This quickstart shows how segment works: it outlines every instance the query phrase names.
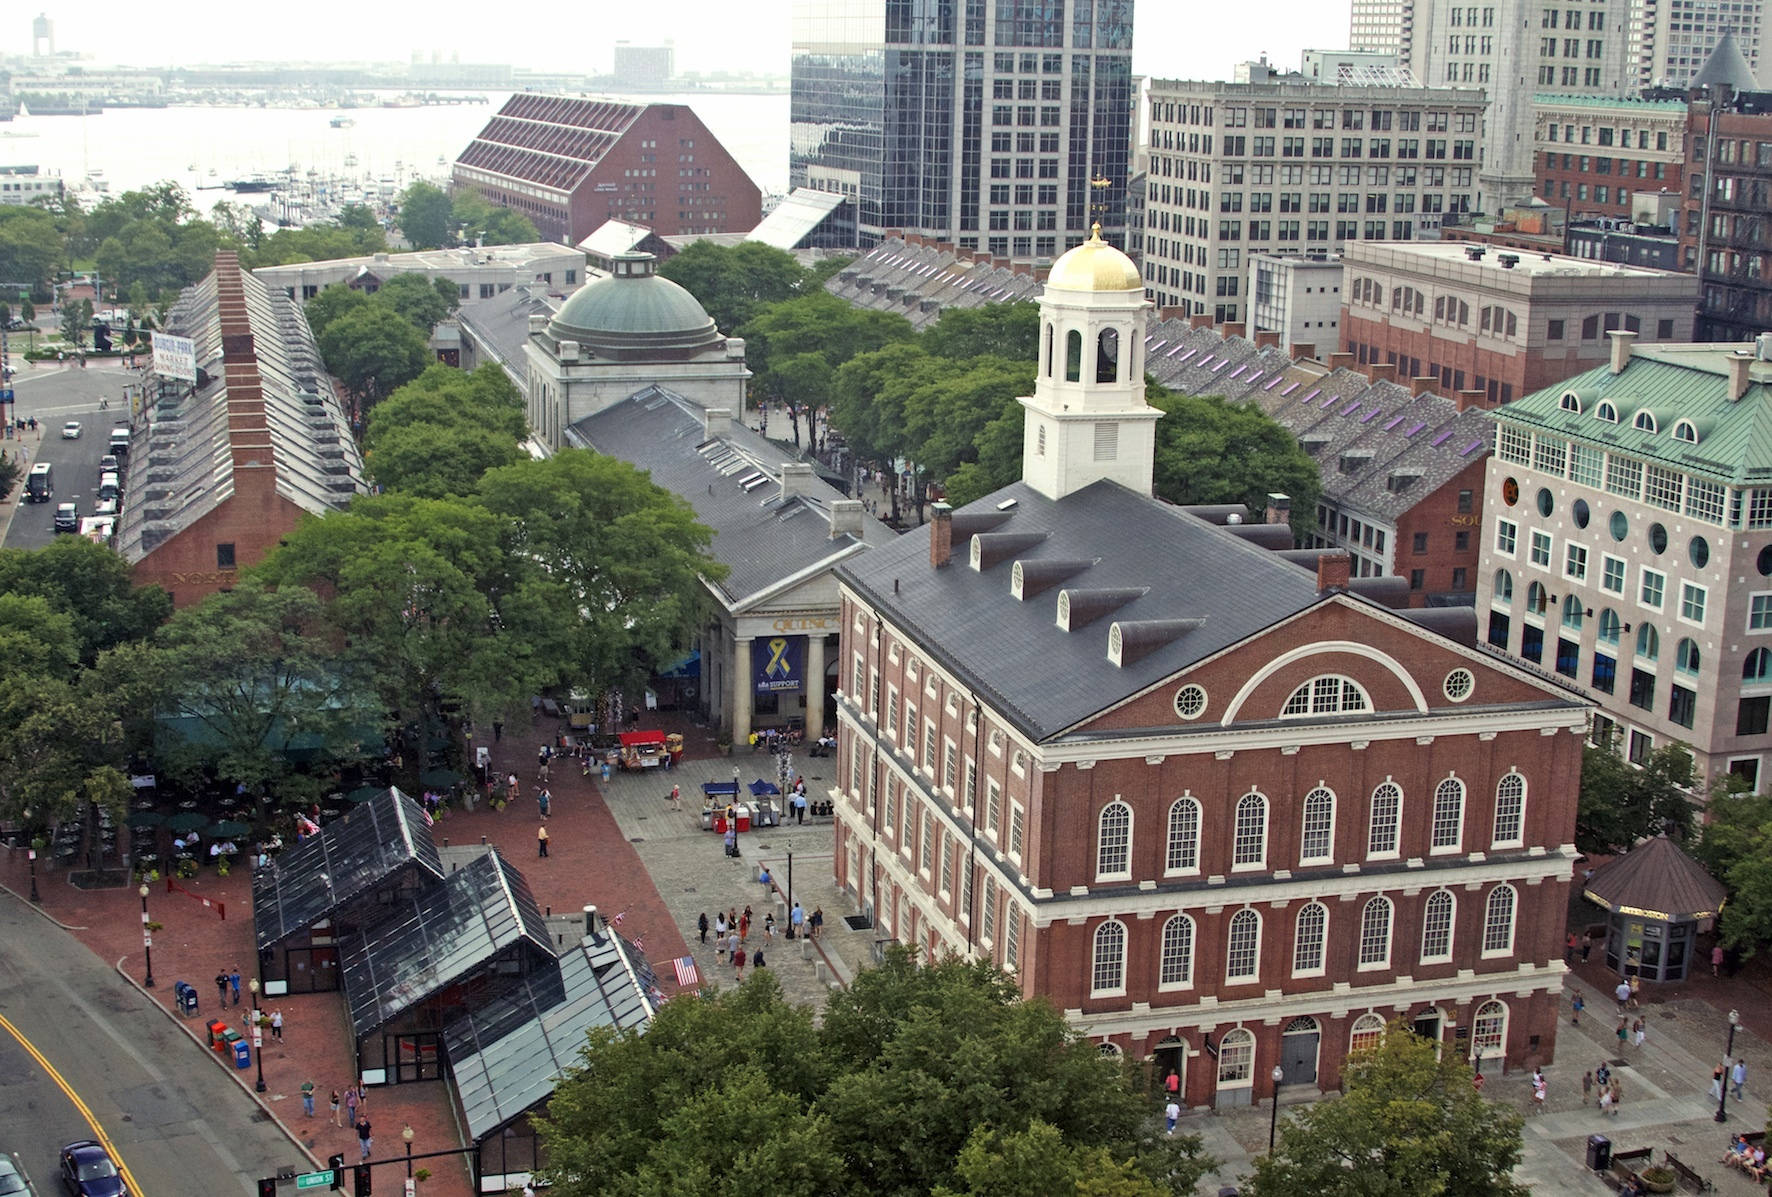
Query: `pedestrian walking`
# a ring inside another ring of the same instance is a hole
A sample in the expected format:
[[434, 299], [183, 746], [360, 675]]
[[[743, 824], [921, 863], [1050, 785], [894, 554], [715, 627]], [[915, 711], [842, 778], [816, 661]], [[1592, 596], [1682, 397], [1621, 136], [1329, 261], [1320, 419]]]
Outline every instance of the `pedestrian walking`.
[[734, 966], [737, 981], [742, 983], [746, 959], [745, 949], [741, 947], [733, 953], [732, 962]]
[[1601, 1090], [1598, 1104], [1600, 1113], [1604, 1117], [1613, 1111], [1614, 1099], [1610, 1088], [1605, 1088]]
[[680, 799], [681, 795], [679, 786], [673, 784], [669, 797], [669, 801], [673, 810], [681, 811]]
[[1172, 1096], [1165, 1106], [1164, 1112], [1167, 1135], [1173, 1135], [1177, 1125], [1180, 1114], [1180, 1108], [1178, 1103]]
[[1573, 1025], [1579, 1025], [1581, 1015], [1585, 1008], [1585, 1002], [1582, 994], [1577, 990], [1572, 999], [1572, 1009], [1573, 1013], [1572, 1022]]
[[810, 936], [815, 941], [821, 938], [824, 918], [821, 907], [816, 907], [810, 918]]
[[1727, 1076], [1727, 1061], [1719, 1064], [1713, 1069], [1712, 1080], [1709, 1091], [1710, 1098], [1714, 1101], [1721, 1101], [1723, 1090]]
[[1710, 959], [1713, 977], [1720, 977], [1720, 971], [1724, 958], [1724, 951], [1720, 943], [1712, 947]]
[[1565, 965], [1573, 964], [1575, 955], [1577, 948], [1577, 937], [1572, 931], [1567, 935], [1565, 947]]
[[748, 943], [748, 934], [753, 918], [752, 907], [747, 905], [739, 920], [740, 940]]
[[300, 1087], [304, 1108], [304, 1116], [312, 1118], [315, 1114], [315, 1100], [314, 1096], [315, 1086], [311, 1080], [305, 1080]]
[[270, 1024], [273, 1038], [278, 1041], [282, 1042], [284, 1022], [280, 1008], [272, 1012]]
[[1620, 1113], [1622, 1098], [1620, 1082], [1614, 1079], [1610, 1085], [1608, 1091], [1612, 1115], [1616, 1118]]
[[770, 912], [765, 914], [764, 927], [765, 940], [772, 941], [775, 923], [774, 914]]
[[1737, 1058], [1730, 1073], [1731, 1089], [1731, 1095], [1739, 1101], [1743, 1099], [1743, 1088], [1747, 1072], [1745, 1058]]
[[766, 963], [763, 949], [760, 947], [753, 952], [751, 959], [751, 963], [754, 969], [760, 971], [766, 967]]
[[361, 1150], [361, 1159], [366, 1160], [370, 1158], [373, 1143], [371, 1123], [365, 1115], [354, 1123]]
[[520, 796], [520, 785], [519, 780], [516, 774], [513, 772], [508, 774], [506, 783], [507, 789], [507, 801], [514, 801]]
[[357, 1124], [357, 1113], [359, 1101], [359, 1096], [355, 1084], [347, 1087], [344, 1097], [347, 1123], [353, 1126]]
[[1634, 973], [1629, 978], [1629, 1006], [1634, 1009], [1639, 1007], [1640, 977]]
[[1533, 1094], [1532, 1098], [1533, 1104], [1532, 1109], [1539, 1112], [1543, 1111], [1547, 1095], [1547, 1083], [1541, 1071], [1535, 1070], [1532, 1080]]
[[805, 913], [800, 903], [796, 901], [793, 906], [790, 913], [790, 938], [797, 937], [803, 928], [805, 917]]
[[240, 1002], [241, 988], [241, 977], [237, 964], [230, 970], [228, 978], [232, 1001], [233, 1005], [238, 1006]]
[[717, 940], [723, 942], [728, 930], [728, 926], [724, 912], [716, 912], [716, 916], [714, 926]]
[[726, 944], [728, 961], [732, 960], [741, 951], [741, 939], [735, 927], [729, 933]]
[[1591, 1070], [1583, 1074], [1582, 1087], [1583, 1097], [1582, 1101], [1584, 1106], [1588, 1104], [1591, 1097], [1594, 1084], [1594, 1076]]
[[538, 825], [537, 839], [538, 843], [538, 857], [543, 858], [549, 858], [549, 834], [545, 824]]
[[793, 797], [793, 805], [797, 824], [803, 824], [807, 808], [807, 796], [803, 790], [797, 790]]
[[708, 914], [704, 911], [700, 913], [697, 924], [699, 936], [699, 942], [703, 944], [707, 943], [707, 936], [709, 928]]
[[331, 1091], [329, 1102], [329, 1120], [333, 1125], [342, 1127], [344, 1123], [340, 1120], [341, 1094], [336, 1088]]
[[1633, 1043], [1639, 1050], [1643, 1047], [1646, 1037], [1646, 1021], [1640, 1017], [1635, 1020], [1632, 1027]]
[[1592, 947], [1592, 939], [1584, 937], [1581, 942], [1580, 953], [1580, 959], [1583, 964], [1587, 963]]
[[218, 1003], [223, 1006], [227, 1005], [228, 991], [228, 976], [225, 971], [218, 974], [215, 979], [218, 989]]
[[545, 820], [550, 816], [551, 808], [551, 792], [545, 787], [538, 791], [537, 800], [541, 818]]
[[1628, 982], [1621, 979], [1613, 991], [1618, 1007], [1618, 1014], [1623, 1015], [1628, 1008], [1631, 996], [1631, 990]]
[[726, 857], [739, 857], [736, 828], [734, 824], [729, 823], [723, 838], [723, 845]]
[[1629, 1032], [1628, 1027], [1628, 1020], [1621, 1016], [1615, 1029], [1615, 1033], [1619, 1046], [1620, 1054], [1622, 1054], [1627, 1042]]
[[503, 724], [502, 720], [495, 719], [492, 723], [495, 743], [502, 739]]
[[551, 756], [551, 747], [545, 742], [538, 746], [538, 771], [544, 769], [548, 766]]

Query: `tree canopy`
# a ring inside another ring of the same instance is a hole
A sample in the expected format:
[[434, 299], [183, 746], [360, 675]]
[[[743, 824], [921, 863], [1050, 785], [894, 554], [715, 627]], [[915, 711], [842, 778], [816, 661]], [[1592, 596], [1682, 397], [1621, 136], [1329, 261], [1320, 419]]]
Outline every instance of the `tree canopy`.
[[367, 304], [349, 311], [330, 322], [318, 339], [320, 351], [328, 369], [369, 406], [419, 375], [431, 359], [427, 337], [389, 305]]
[[[1192, 1136], [1167, 1137], [1120, 1065], [1075, 1036], [1044, 1000], [1022, 1001], [1009, 980], [986, 964], [952, 960], [920, 967], [908, 949], [894, 945], [881, 966], [862, 972], [851, 989], [834, 995], [819, 1027], [809, 1009], [785, 1002], [772, 975], [762, 971], [735, 990], [675, 998], [642, 1035], [593, 1031], [578, 1068], [557, 1089], [542, 1125], [549, 1158], [546, 1176], [560, 1194], [649, 1194], [677, 1188], [706, 1194], [883, 1195], [1038, 1193], [1138, 1197], [1189, 1192], [1208, 1164]], [[1037, 1188], [1015, 1187], [1032, 1176], [1041, 1178]]]
[[1764, 943], [1772, 942], [1772, 796], [1747, 792], [1746, 782], [1727, 774], [1718, 785], [1713, 786], [1706, 807], [1706, 817], [1694, 849], [1695, 855], [1729, 891], [1729, 899], [1720, 916], [1719, 931], [1723, 945], [1751, 958]]
[[1243, 1188], [1252, 1197], [1526, 1197], [1529, 1190], [1510, 1178], [1522, 1155], [1521, 1115], [1510, 1107], [1486, 1100], [1473, 1087], [1471, 1069], [1462, 1059], [1413, 1033], [1401, 1021], [1391, 1023], [1376, 1044], [1352, 1052], [1344, 1068], [1344, 1095], [1310, 1105], [1284, 1119], [1274, 1151], [1256, 1158], [1254, 1175]]
[[419, 250], [440, 248], [454, 244], [453, 214], [448, 195], [436, 185], [420, 180], [409, 185], [398, 197], [399, 227], [412, 249]]
[[1688, 796], [1695, 779], [1692, 755], [1684, 745], [1670, 742], [1653, 751], [1641, 768], [1630, 763], [1611, 744], [1591, 745], [1584, 749], [1575, 834], [1577, 851], [1607, 855], [1623, 852], [1642, 839], [1668, 831], [1679, 835], [1692, 825], [1692, 807]]
[[696, 241], [659, 265], [658, 274], [686, 288], [712, 317], [720, 330], [731, 334], [751, 320], [763, 306], [786, 301], [811, 289], [809, 276], [791, 254], [759, 242], [743, 242], [736, 246], [723, 246], [711, 241]]
[[501, 367], [488, 362], [469, 374], [438, 363], [373, 407], [364, 436], [365, 458], [369, 474], [382, 487], [428, 498], [471, 494], [486, 470], [522, 460], [521, 442], [528, 431], [521, 396]]
[[1210, 504], [1243, 503], [1255, 512], [1265, 509], [1267, 493], [1283, 493], [1291, 497], [1294, 531], [1308, 531], [1315, 523], [1315, 512], [1321, 489], [1320, 469], [1289, 432], [1252, 403], [1231, 403], [1218, 396], [1181, 396], [1147, 380], [1147, 402], [1166, 413], [1157, 426], [1154, 494], [1175, 504]]

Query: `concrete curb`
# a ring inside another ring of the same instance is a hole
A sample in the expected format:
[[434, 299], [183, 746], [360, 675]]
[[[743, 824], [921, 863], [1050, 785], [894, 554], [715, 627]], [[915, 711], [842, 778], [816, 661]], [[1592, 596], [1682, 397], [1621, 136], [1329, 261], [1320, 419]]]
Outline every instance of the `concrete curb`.
[[5, 885], [0, 885], [0, 892], [4, 892], [19, 901], [20, 903], [57, 927], [71, 933], [90, 929], [84, 926], [77, 926], [64, 923], [45, 911], [40, 903], [31, 902], [27, 896], [18, 893]]
[[124, 962], [131, 957], [119, 957], [114, 966], [116, 973], [161, 1012], [221, 1068], [263, 1112], [268, 1120], [277, 1127], [318, 1171], [324, 1163], [309, 1149], [289, 1126], [240, 1074], [240, 1070], [218, 1057], [192, 1029], [183, 1017], [160, 1002], [129, 974], [124, 970]]

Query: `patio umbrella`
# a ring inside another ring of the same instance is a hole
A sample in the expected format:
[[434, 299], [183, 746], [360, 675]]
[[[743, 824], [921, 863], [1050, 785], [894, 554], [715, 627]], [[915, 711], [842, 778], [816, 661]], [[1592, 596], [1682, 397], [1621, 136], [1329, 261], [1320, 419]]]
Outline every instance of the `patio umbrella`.
[[446, 787], [454, 784], [462, 779], [462, 775], [455, 771], [443, 768], [429, 770], [421, 774], [420, 780], [425, 786]]
[[142, 810], [131, 813], [127, 820], [127, 824], [133, 829], [140, 830], [145, 830], [157, 827], [166, 822], [166, 816], [154, 810]]
[[351, 791], [347, 796], [349, 801], [358, 804], [371, 800], [387, 792], [385, 787], [364, 786]]
[[176, 832], [185, 832], [199, 829], [210, 821], [207, 816], [195, 811], [183, 811], [167, 819], [166, 824], [170, 829]]
[[246, 823], [235, 820], [229, 820], [223, 819], [211, 824], [204, 833], [211, 838], [228, 838], [244, 835], [250, 831], [250, 826]]
[[776, 795], [782, 791], [774, 784], [762, 779], [749, 783], [749, 788], [753, 796]]

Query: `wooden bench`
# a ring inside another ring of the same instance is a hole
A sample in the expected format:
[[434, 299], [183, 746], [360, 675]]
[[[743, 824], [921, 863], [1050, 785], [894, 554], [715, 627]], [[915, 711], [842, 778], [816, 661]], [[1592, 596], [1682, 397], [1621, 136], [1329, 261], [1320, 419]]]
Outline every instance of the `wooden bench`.
[[1674, 1172], [1681, 1182], [1690, 1187], [1693, 1192], [1702, 1194], [1713, 1190], [1714, 1186], [1681, 1160], [1671, 1151], [1664, 1151], [1664, 1163]]

